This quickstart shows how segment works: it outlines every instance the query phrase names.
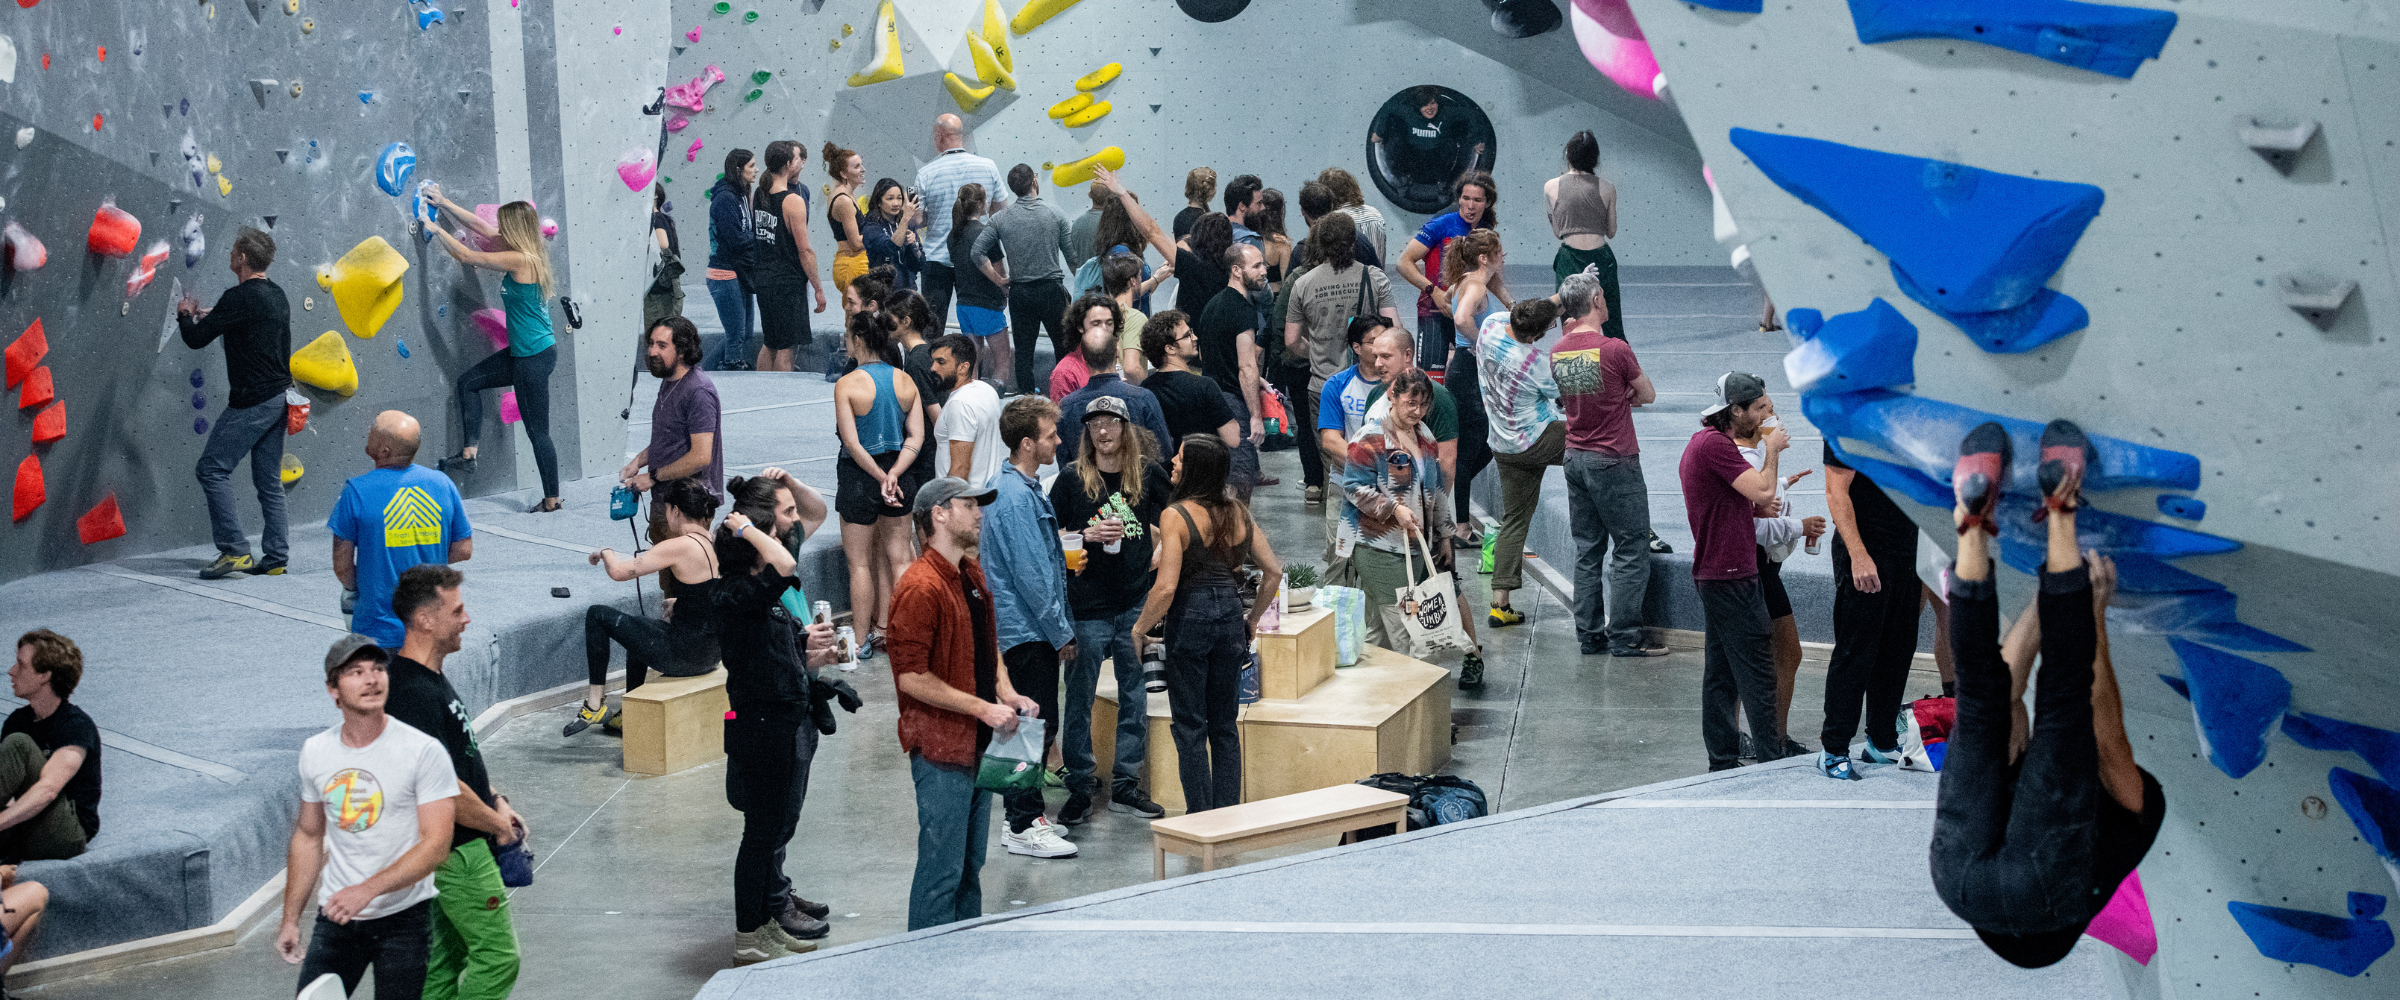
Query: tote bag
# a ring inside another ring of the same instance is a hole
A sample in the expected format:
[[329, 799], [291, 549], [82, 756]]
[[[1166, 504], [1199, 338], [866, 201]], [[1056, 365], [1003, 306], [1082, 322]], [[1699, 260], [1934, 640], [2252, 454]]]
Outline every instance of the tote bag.
[[[1454, 576], [1446, 572], [1433, 572], [1430, 549], [1426, 547], [1422, 532], [1412, 531], [1403, 536], [1404, 573], [1410, 583], [1395, 589], [1394, 607], [1399, 610], [1409, 643], [1409, 655], [1421, 659], [1441, 650], [1474, 648], [1463, 628]], [[1415, 580], [1415, 554], [1423, 550], [1429, 575], [1422, 581]], [[1417, 546], [1408, 545], [1411, 537], [1415, 539]]]

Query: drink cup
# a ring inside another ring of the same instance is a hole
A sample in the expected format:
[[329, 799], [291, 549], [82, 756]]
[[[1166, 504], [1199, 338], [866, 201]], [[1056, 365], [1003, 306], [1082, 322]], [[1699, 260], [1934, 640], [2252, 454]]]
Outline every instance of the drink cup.
[[[1106, 553], [1113, 554], [1121, 553], [1123, 542], [1122, 533], [1117, 539], [1104, 543], [1103, 549]], [[1121, 532], [1123, 527], [1122, 519], [1110, 519], [1116, 524]]]
[[1077, 532], [1069, 532], [1061, 534], [1061, 542], [1067, 568], [1072, 572], [1081, 572], [1084, 566], [1083, 536]]
[[1820, 553], [1821, 543], [1821, 536], [1811, 536], [1807, 538], [1805, 545], [1805, 550], [1809, 555], [1814, 555]]

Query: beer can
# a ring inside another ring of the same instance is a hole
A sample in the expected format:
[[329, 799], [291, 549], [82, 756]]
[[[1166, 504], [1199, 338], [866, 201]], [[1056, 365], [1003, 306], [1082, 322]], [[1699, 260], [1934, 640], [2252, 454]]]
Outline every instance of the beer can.
[[812, 624], [831, 624], [833, 620], [831, 605], [829, 601], [819, 600], [814, 602], [812, 607], [814, 615]]

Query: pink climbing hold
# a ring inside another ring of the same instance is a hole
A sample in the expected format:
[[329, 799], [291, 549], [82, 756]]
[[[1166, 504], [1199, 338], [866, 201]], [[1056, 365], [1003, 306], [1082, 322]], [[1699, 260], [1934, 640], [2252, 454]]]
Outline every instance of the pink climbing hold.
[[2146, 966], [2158, 950], [2157, 935], [2137, 869], [2127, 875], [2110, 901], [2085, 929], [2087, 934], [2118, 949]]
[[686, 151], [686, 158], [687, 162], [696, 162], [697, 155], [703, 147], [703, 140], [696, 136]]
[[1590, 64], [1627, 92], [1653, 100], [1663, 99], [1664, 79], [1657, 62], [1626, 0], [1574, 0], [1570, 18], [1579, 47]]
[[713, 86], [724, 81], [726, 76], [718, 66], [711, 64], [705, 67], [703, 73], [686, 83], [667, 87], [665, 97], [665, 104], [697, 112], [705, 109], [705, 94]]
[[500, 417], [504, 424], [512, 424], [521, 422], [521, 416], [515, 391], [511, 389], [504, 392], [500, 398], [498, 408]]
[[669, 117], [664, 127], [669, 133], [678, 132], [692, 124], [688, 118], [680, 114], [676, 114]]
[[557, 222], [551, 217], [542, 217], [539, 222], [540, 234], [546, 239], [553, 239], [557, 236], [559, 229]]
[[703, 31], [703, 26], [696, 24], [685, 33], [685, 36], [689, 42], [696, 44], [700, 41]]
[[0, 242], [4, 242], [9, 270], [27, 271], [41, 268], [46, 262], [47, 256], [46, 247], [19, 223], [11, 221], [0, 232]]
[[612, 34], [621, 36], [623, 32], [621, 25], [613, 27]]
[[491, 342], [494, 350], [505, 349], [508, 345], [507, 323], [505, 311], [497, 308], [488, 308], [474, 312], [471, 316], [471, 320], [487, 337]]
[[134, 271], [126, 280], [126, 298], [131, 299], [137, 297], [154, 280], [157, 268], [171, 256], [171, 248], [167, 241], [158, 240], [144, 253]]
[[620, 178], [630, 191], [643, 192], [657, 176], [657, 165], [652, 153], [646, 149], [639, 149], [627, 153], [620, 157], [616, 169]]
[[134, 216], [116, 207], [113, 198], [107, 200], [97, 209], [87, 236], [87, 247], [91, 252], [110, 257], [123, 257], [131, 254], [137, 246], [142, 226]]

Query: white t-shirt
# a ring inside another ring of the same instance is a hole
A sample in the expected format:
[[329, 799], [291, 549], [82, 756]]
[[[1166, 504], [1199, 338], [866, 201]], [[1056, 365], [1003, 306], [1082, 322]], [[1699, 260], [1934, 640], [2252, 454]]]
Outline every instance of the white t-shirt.
[[[396, 862], [419, 841], [417, 805], [456, 796], [459, 783], [442, 743], [397, 720], [387, 718], [383, 734], [363, 749], [344, 745], [339, 724], [306, 740], [298, 761], [304, 804], [322, 804], [326, 819], [326, 863], [319, 884], [317, 902], [321, 908], [334, 892], [363, 882]], [[436, 890], [431, 874], [415, 884], [375, 898], [358, 915], [360, 919], [382, 918], [434, 897]]]
[[936, 459], [936, 470], [946, 474], [950, 464], [949, 441], [972, 441], [973, 447], [968, 484], [978, 490], [991, 486], [1006, 457], [997, 427], [1002, 407], [996, 390], [986, 381], [977, 378], [966, 387], [953, 391], [935, 424], [935, 438], [944, 444]]

